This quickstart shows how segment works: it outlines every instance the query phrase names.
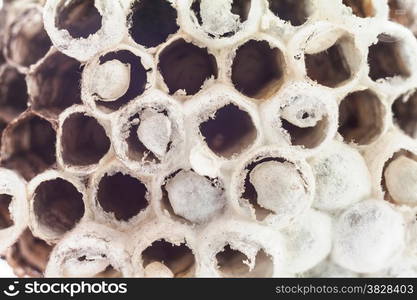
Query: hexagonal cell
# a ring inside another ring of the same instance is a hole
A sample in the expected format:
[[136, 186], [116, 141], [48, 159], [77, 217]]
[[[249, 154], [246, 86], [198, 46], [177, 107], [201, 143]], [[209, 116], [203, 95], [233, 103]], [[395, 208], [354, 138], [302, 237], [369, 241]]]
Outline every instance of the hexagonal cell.
[[209, 54], [207, 48], [201, 48], [191, 43], [186, 42], [184, 39], [180, 39], [173, 42], [168, 46], [163, 49], [159, 56], [158, 68], [171, 95], [180, 90], [184, 90], [187, 95], [193, 95], [199, 92], [206, 80], [213, 78], [217, 78], [218, 72], [216, 58], [211, 54]]
[[34, 202], [33, 206], [35, 215], [39, 224], [58, 234], [62, 234], [74, 228], [83, 216], [85, 211], [83, 196], [72, 183], [61, 178], [57, 178], [55, 179], [41, 182], [36, 188], [34, 195]]
[[8, 126], [3, 133], [2, 146], [2, 165], [7, 168], [14, 169], [28, 181], [38, 174], [55, 164], [56, 160], [55, 154], [56, 132], [52, 124], [48, 121], [33, 113], [24, 113], [19, 119]]
[[[147, 82], [147, 74], [150, 70], [145, 69], [141, 61], [141, 58], [128, 50], [121, 50], [114, 52], [110, 52], [100, 57], [99, 61], [101, 66], [105, 66], [107, 62], [113, 63], [116, 61], [129, 66], [130, 70], [129, 84], [127, 89], [124, 94], [119, 97], [113, 101], [105, 100], [99, 95], [100, 91], [97, 91], [95, 95], [98, 99], [96, 101], [97, 106], [104, 109], [111, 111], [115, 111], [119, 109], [137, 97], [144, 93]], [[108, 81], [107, 84], [111, 84]], [[104, 85], [102, 88], [106, 88]]]
[[191, 249], [184, 243], [177, 245], [167, 241], [163, 239], [155, 241], [141, 253], [143, 266], [146, 277], [151, 264], [156, 262], [167, 268], [171, 276], [176, 278], [185, 277], [193, 277], [195, 273], [195, 258]]
[[111, 142], [104, 129], [95, 118], [88, 116], [81, 112], [76, 112], [70, 115], [62, 122], [61, 129], [62, 134], [59, 142], [62, 150], [62, 159], [65, 164], [76, 166], [86, 166], [96, 164], [104, 157], [109, 150]]
[[80, 86], [82, 67], [78, 61], [59, 52], [54, 52], [49, 55], [39, 66], [28, 75], [29, 90], [31, 95], [32, 105], [33, 109], [46, 116], [56, 118], [58, 114], [72, 105], [81, 103]]
[[[210, 5], [214, 8], [213, 12], [208, 10], [207, 0], [194, 0], [190, 6], [194, 18], [194, 22], [197, 22], [200, 27], [204, 29], [210, 37], [228, 37], [232, 36], [241, 29], [242, 24], [247, 21], [251, 7], [251, 0], [232, 0], [230, 4], [230, 12], [223, 10], [229, 7], [220, 1], [216, 8], [216, 3], [210, 1]], [[214, 13], [219, 11], [220, 9], [230, 23], [226, 24], [222, 24], [219, 20], [214, 18]]]
[[25, 11], [17, 17], [15, 22], [10, 25], [5, 44], [6, 54], [9, 60], [19, 66], [28, 67], [42, 59], [51, 47], [52, 43], [43, 27], [42, 13], [40, 9], [36, 8], [32, 8]]
[[7, 194], [0, 194], [0, 230], [13, 226], [14, 223], [9, 210], [9, 206], [12, 200], [12, 196]]
[[223, 250], [217, 253], [216, 256], [218, 270], [222, 277], [241, 278], [271, 277], [273, 273], [273, 262], [270, 256], [262, 249], [258, 251], [255, 258], [254, 266], [251, 270], [249, 266], [250, 260], [246, 255], [240, 251], [232, 248], [229, 243], [224, 246]]
[[17, 70], [11, 67], [6, 67], [0, 74], [0, 120], [4, 123], [8, 123], [11, 121], [21, 113], [27, 109], [28, 105], [28, 100], [27, 87], [24, 75], [19, 73]]
[[404, 59], [401, 51], [402, 43], [395, 37], [385, 34], [380, 34], [378, 37], [378, 42], [369, 47], [368, 62], [370, 70], [369, 73], [370, 78], [375, 81], [382, 79], [392, 78], [397, 76], [405, 78], [410, 76], [410, 72]]
[[303, 24], [307, 21], [310, 14], [311, 13], [310, 0], [268, 0], [269, 8], [271, 12], [282, 20], [289, 22], [294, 26], [299, 26]]
[[[406, 27], [410, 27], [413, 23], [414, 25], [415, 19], [413, 13], [412, 6], [410, 5], [404, 5], [404, 1], [394, 0], [388, 0], [389, 10], [389, 19], [402, 25]], [[411, 4], [410, 0], [405, 2], [410, 2]]]
[[279, 90], [283, 82], [284, 71], [285, 63], [283, 55], [280, 49], [274, 48], [266, 41], [250, 40], [238, 48], [235, 55], [231, 69], [231, 79], [236, 89], [245, 95], [256, 99], [260, 99], [269, 97]]
[[352, 8], [352, 13], [357, 16], [362, 18], [371, 17], [375, 16], [375, 10], [373, 4], [373, 0], [343, 0], [343, 4], [348, 7]]
[[392, 109], [394, 121], [405, 133], [411, 137], [416, 138], [417, 136], [417, 92], [415, 92], [411, 95], [403, 95], [396, 99], [392, 105]]
[[113, 214], [118, 221], [128, 221], [146, 208], [149, 204], [147, 197], [148, 191], [145, 185], [140, 180], [129, 175], [126, 175], [119, 172], [115, 174], [102, 177], [98, 185], [97, 200], [105, 212]]
[[353, 142], [363, 146], [371, 143], [379, 137], [384, 129], [384, 122], [386, 111], [378, 96], [370, 90], [353, 92], [343, 99], [339, 107], [339, 132], [343, 137], [345, 141], [349, 143]]
[[222, 157], [229, 158], [236, 154], [240, 153], [250, 146], [255, 140], [257, 136], [257, 131], [250, 116], [246, 111], [242, 110], [237, 106], [233, 104], [229, 104], [217, 110], [216, 112], [211, 118], [200, 124], [200, 132], [210, 149], [216, 154]]
[[350, 66], [345, 56], [344, 45], [352, 42], [349, 37], [340, 37], [333, 45], [321, 52], [313, 54], [305, 54], [305, 61], [307, 76], [314, 81], [322, 85], [333, 88], [340, 86], [350, 79], [353, 74]]
[[61, 1], [57, 11], [58, 18], [55, 21], [56, 27], [61, 30], [67, 30], [72, 38], [87, 38], [91, 35], [96, 33], [102, 26], [102, 17], [101, 15], [95, 6], [95, 0], [73, 0], [69, 1]]
[[155, 47], [166, 41], [170, 35], [175, 33], [178, 31], [179, 27], [177, 23], [177, 11], [168, 0], [135, 0], [131, 7], [131, 12], [128, 17], [129, 21], [129, 32], [132, 38], [135, 42], [148, 48]]
[[22, 234], [16, 243], [9, 250], [6, 257], [8, 263], [14, 270], [15, 274], [19, 277], [23, 277], [28, 276], [37, 278], [42, 277], [49, 259], [49, 256], [53, 248], [44, 241], [33, 236], [32, 232], [27, 228]]

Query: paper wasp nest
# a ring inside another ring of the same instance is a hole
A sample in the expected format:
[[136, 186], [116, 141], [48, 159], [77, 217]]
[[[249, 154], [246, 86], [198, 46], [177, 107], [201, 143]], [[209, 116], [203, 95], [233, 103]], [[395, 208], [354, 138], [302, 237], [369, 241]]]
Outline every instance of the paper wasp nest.
[[0, 127], [2, 136], [0, 154], [0, 251], [18, 276], [116, 277], [121, 276], [156, 277], [417, 276], [417, 40], [417, 4], [412, 0], [21, 0], [5, 0], [0, 2]]

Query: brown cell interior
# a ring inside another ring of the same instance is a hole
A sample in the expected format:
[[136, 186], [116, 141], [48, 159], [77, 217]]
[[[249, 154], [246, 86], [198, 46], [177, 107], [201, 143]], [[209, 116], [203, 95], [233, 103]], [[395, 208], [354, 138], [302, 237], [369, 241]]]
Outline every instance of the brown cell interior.
[[388, 0], [389, 10], [389, 19], [402, 25], [406, 27], [407, 27], [411, 26], [414, 22], [415, 18], [412, 11], [405, 8], [401, 5], [401, 1], [395, 0]]
[[351, 69], [345, 57], [345, 55], [339, 39], [334, 45], [324, 51], [314, 54], [305, 54], [305, 62], [307, 74], [308, 77], [322, 85], [329, 87], [336, 87], [342, 84], [351, 77]]
[[73, 38], [87, 38], [91, 35], [96, 33], [102, 26], [102, 17], [95, 5], [95, 0], [73, 0], [69, 2], [62, 0], [57, 10], [57, 16], [55, 23], [58, 29], [62, 30], [66, 29]]
[[241, 252], [232, 248], [228, 243], [222, 251], [216, 254], [217, 264], [218, 269], [220, 273], [223, 277], [242, 278], [270, 277], [273, 275], [273, 263], [271, 258], [263, 249], [259, 250], [255, 258], [255, 267], [251, 270], [248, 268], [250, 267], [243, 262], [249, 260], [247, 256]]
[[251, 145], [255, 140], [257, 136], [257, 131], [250, 116], [246, 111], [242, 110], [237, 106], [233, 104], [229, 104], [217, 110], [213, 117], [200, 124], [199, 128], [201, 134], [204, 138], [209, 148], [218, 155], [226, 158], [230, 158], [235, 154], [239, 154]]
[[176, 278], [182, 277], [193, 277], [195, 273], [195, 258], [193, 253], [191, 249], [184, 243], [177, 245], [171, 243], [163, 239], [152, 242], [154, 243], [143, 251], [142, 254], [143, 267], [146, 268], [147, 265], [153, 262], [160, 262], [170, 269]]
[[308, 6], [309, 2], [308, 0], [268, 0], [269, 5], [269, 9], [278, 17], [282, 20], [290, 22], [294, 26], [299, 26], [305, 23], [309, 16]]
[[50, 122], [35, 115], [29, 115], [19, 120], [13, 127], [7, 128], [3, 133], [3, 140], [7, 141], [8, 145], [3, 154], [5, 155], [2, 160], [2, 166], [16, 170], [27, 180], [29, 180], [38, 174], [55, 164], [56, 160], [55, 154], [56, 134], [55, 130]]
[[366, 145], [372, 142], [382, 134], [385, 110], [381, 102], [376, 94], [369, 90], [353, 92], [343, 99], [339, 107], [339, 132], [343, 137], [346, 142], [353, 142], [362, 145]]
[[83, 216], [85, 211], [83, 199], [83, 195], [79, 192], [73, 184], [61, 178], [57, 178], [55, 179], [45, 181], [39, 184], [34, 193], [34, 202], [33, 206], [35, 215], [40, 225], [58, 234], [63, 234], [73, 228], [80, 220]]
[[169, 35], [176, 33], [178, 31], [179, 27], [177, 23], [177, 12], [167, 0], [140, 0], [133, 2], [129, 16], [129, 24], [130, 22], [129, 32], [132, 38], [135, 42], [148, 48], [157, 46], [166, 41]]
[[34, 110], [44, 113], [48, 116], [55, 117], [64, 110], [74, 104], [81, 104], [80, 87], [82, 68], [81, 64], [76, 60], [58, 52], [57, 52], [47, 57], [39, 67], [36, 72], [31, 74], [30, 76], [35, 85], [34, 90], [32, 93], [32, 106]]
[[71, 165], [86, 166], [98, 163], [110, 149], [110, 139], [108, 138], [104, 129], [95, 118], [88, 116], [83, 113], [73, 113], [63, 122], [62, 129], [61, 144], [63, 161], [67, 164]]
[[43, 58], [52, 45], [48, 35], [44, 29], [41, 14], [40, 12], [29, 11], [18, 17], [17, 21], [11, 27], [11, 31], [17, 30], [17, 32], [11, 35], [10, 39], [7, 46], [9, 56], [13, 61], [22, 66], [28, 67]]
[[397, 76], [406, 77], [410, 77], [410, 71], [407, 66], [404, 60], [400, 50], [402, 46], [402, 42], [395, 37], [390, 36], [386, 34], [380, 34], [378, 37], [378, 42], [374, 44], [369, 47], [368, 59], [369, 69], [370, 67], [369, 75], [371, 79], [375, 81], [379, 79], [391, 78]]
[[127, 50], [120, 50], [120, 51], [108, 53], [101, 57], [100, 58], [100, 64], [103, 64], [109, 61], [117, 60], [125, 64], [129, 64], [131, 66], [130, 73], [130, 83], [127, 91], [121, 97], [116, 100], [111, 102], [98, 100], [96, 101], [99, 106], [109, 109], [113, 111], [117, 110], [127, 104], [134, 99], [142, 94], [145, 90], [146, 85], [147, 81], [147, 72], [152, 70], [146, 70], [142, 64], [141, 58], [137, 56], [133, 53]]
[[392, 106], [392, 110], [394, 117], [394, 121], [405, 133], [411, 137], [417, 137], [417, 91], [409, 97], [403, 95], [396, 99]]
[[53, 248], [42, 240], [34, 237], [29, 229], [26, 229], [19, 238], [17, 242], [11, 247], [6, 257], [7, 261], [12, 268], [15, 274], [19, 277], [23, 277], [27, 276], [34, 277], [42, 277], [46, 267], [51, 252]]
[[12, 200], [13, 199], [11, 195], [5, 194], [0, 194], [0, 230], [13, 226], [14, 223], [9, 210], [9, 206]]
[[[239, 16], [239, 19], [240, 23], [244, 23], [247, 19], [250, 11], [251, 5], [251, 0], [233, 0], [232, 2], [231, 11], [233, 14]], [[200, 26], [203, 25], [203, 21], [201, 17], [201, 0], [194, 0], [191, 6], [191, 10], [192, 10]], [[232, 36], [237, 32], [228, 32], [224, 34], [219, 37], [228, 37]], [[210, 33], [208, 33], [209, 36], [214, 37], [214, 35]]]
[[288, 133], [290, 137], [291, 145], [296, 146], [302, 146], [308, 149], [314, 148], [320, 145], [327, 135], [327, 129], [329, 125], [327, 117], [324, 116], [321, 120], [317, 121], [315, 125], [310, 127], [299, 127], [284, 119], [281, 119], [282, 123], [281, 125], [284, 130]]
[[208, 53], [207, 48], [201, 48], [185, 41], [186, 40], [180, 39], [167, 46], [161, 53], [159, 59], [158, 68], [169, 90], [170, 95], [179, 90], [185, 90], [187, 95], [194, 95], [201, 89], [205, 81], [211, 77], [217, 78], [218, 72], [217, 63], [215, 58], [213, 55]]
[[127, 221], [138, 214], [146, 208], [149, 204], [147, 197], [148, 190], [144, 184], [139, 180], [129, 175], [125, 175], [120, 172], [110, 176], [106, 175], [100, 181], [97, 193], [97, 200], [98, 202], [105, 212], [114, 213], [115, 218], [120, 221]]
[[276, 92], [278, 91], [282, 84], [285, 64], [282, 52], [277, 48], [272, 48], [267, 41], [262, 41], [250, 40], [238, 48], [233, 61], [231, 79], [236, 89], [245, 95], [253, 98], [260, 99], [272, 96]]
[[359, 17], [364, 18], [368, 17], [372, 17], [376, 14], [375, 13], [373, 5], [372, 0], [343, 0], [343, 4], [346, 6], [351, 8], [353, 13], [354, 14]]
[[14, 68], [8, 67], [0, 74], [0, 120], [5, 123], [9, 123], [11, 121], [21, 113], [27, 109], [28, 105], [28, 100], [27, 87], [24, 75], [19, 73]]

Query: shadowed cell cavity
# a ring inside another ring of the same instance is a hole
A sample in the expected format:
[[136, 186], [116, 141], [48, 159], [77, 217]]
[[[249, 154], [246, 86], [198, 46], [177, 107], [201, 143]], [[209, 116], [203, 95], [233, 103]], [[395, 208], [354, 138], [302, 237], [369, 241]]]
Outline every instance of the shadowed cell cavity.
[[11, 227], [14, 223], [10, 213], [9, 206], [13, 198], [11, 195], [5, 194], [0, 194], [0, 230], [5, 229]]
[[372, 0], [343, 0], [343, 4], [348, 7], [352, 8], [352, 13], [357, 16], [363, 18], [370, 17], [374, 17], [375, 13], [373, 5]]
[[5, 123], [7, 123], [11, 121], [21, 113], [27, 109], [28, 105], [28, 98], [27, 87], [24, 75], [19, 73], [17, 70], [11, 67], [6, 67], [0, 75], [0, 120]]
[[299, 26], [305, 23], [309, 16], [308, 8], [309, 0], [268, 0], [269, 5], [269, 9], [278, 17], [282, 20], [290, 22], [294, 26]]

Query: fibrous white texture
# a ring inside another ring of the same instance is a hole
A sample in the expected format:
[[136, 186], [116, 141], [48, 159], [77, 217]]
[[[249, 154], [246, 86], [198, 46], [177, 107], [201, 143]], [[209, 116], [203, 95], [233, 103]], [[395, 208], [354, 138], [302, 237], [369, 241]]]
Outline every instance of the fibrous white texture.
[[265, 0], [45, 0], [0, 0], [0, 249], [22, 277], [27, 273], [55, 277], [125, 276], [148, 277], [273, 277], [286, 276], [319, 277], [417, 276], [417, 158], [415, 93], [417, 89], [417, 5], [412, 0], [317, 0], [301, 1]]

